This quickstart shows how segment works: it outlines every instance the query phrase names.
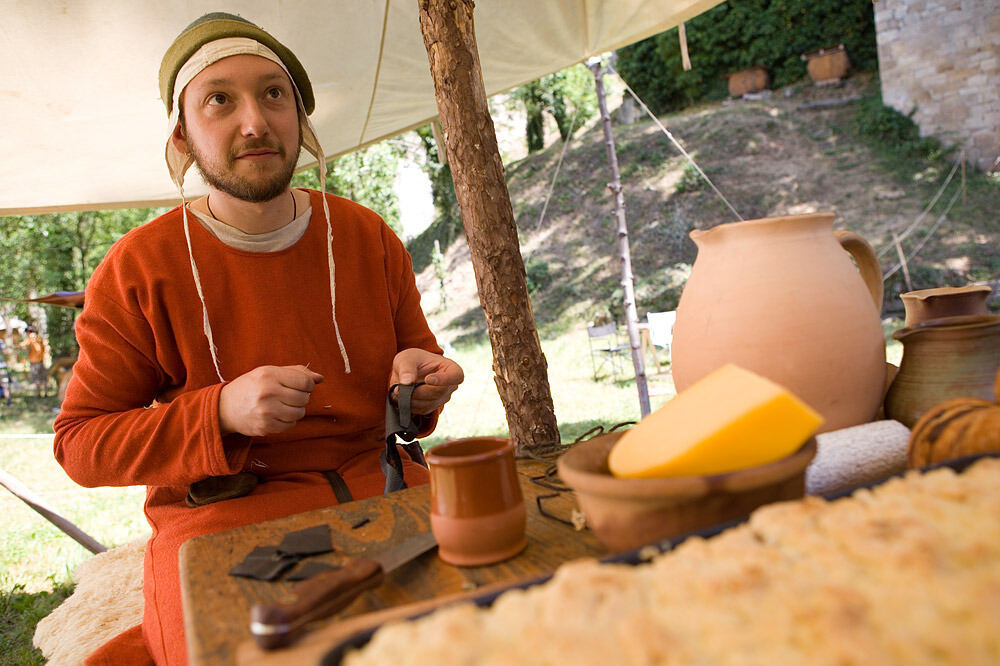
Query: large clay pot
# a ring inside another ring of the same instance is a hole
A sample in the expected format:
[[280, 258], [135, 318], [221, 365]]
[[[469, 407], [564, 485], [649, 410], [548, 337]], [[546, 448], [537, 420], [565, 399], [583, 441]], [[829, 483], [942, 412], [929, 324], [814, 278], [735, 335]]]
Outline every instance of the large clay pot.
[[673, 379], [679, 392], [725, 363], [733, 363], [780, 383], [819, 412], [826, 419], [820, 433], [873, 421], [882, 403], [886, 377], [885, 346], [880, 317], [882, 298], [881, 268], [872, 247], [855, 233], [832, 230], [834, 216], [831, 212], [725, 223], [706, 231], [695, 230], [691, 234], [699, 252], [678, 306], [672, 346]]
[[900, 295], [905, 307], [904, 327], [911, 327], [926, 321], [947, 317], [967, 315], [988, 315], [987, 300], [992, 291], [992, 287], [985, 285], [971, 285], [960, 287], [941, 287], [907, 292]]
[[912, 428], [918, 419], [930, 408], [952, 398], [978, 398], [996, 402], [994, 382], [1000, 365], [1000, 315], [970, 315], [949, 317], [924, 322], [897, 331], [893, 336], [904, 344], [903, 355], [899, 371], [890, 388], [885, 401], [886, 416]]

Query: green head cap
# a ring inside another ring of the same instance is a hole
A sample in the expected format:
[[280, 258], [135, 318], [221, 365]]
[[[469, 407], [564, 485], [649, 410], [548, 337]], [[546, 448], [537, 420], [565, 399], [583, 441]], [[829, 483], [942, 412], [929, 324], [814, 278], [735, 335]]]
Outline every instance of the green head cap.
[[169, 116], [173, 110], [174, 86], [179, 70], [203, 45], [223, 38], [240, 37], [252, 39], [272, 50], [280, 59], [291, 76], [299, 92], [305, 113], [311, 114], [315, 106], [313, 91], [305, 69], [293, 53], [267, 32], [241, 17], [222, 12], [212, 12], [197, 19], [184, 29], [165, 52], [159, 71], [159, 83], [161, 98], [164, 102]]

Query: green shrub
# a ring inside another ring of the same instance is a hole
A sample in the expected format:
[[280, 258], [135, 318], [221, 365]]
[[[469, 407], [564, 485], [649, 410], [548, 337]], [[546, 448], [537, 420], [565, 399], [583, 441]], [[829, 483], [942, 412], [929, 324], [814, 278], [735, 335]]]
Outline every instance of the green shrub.
[[762, 65], [770, 69], [773, 86], [778, 87], [799, 80], [807, 74], [801, 54], [844, 42], [853, 68], [867, 71], [878, 69], [873, 14], [870, 0], [729, 0], [685, 23], [688, 47], [692, 70], [682, 70], [678, 32], [676, 28], [618, 50], [618, 69], [628, 83], [653, 111], [659, 113], [680, 109], [695, 103], [724, 97], [728, 91], [725, 75], [755, 65]]
[[525, 262], [526, 282], [529, 294], [533, 294], [549, 286], [552, 282], [552, 274], [548, 263], [544, 260], [532, 257]]
[[915, 109], [906, 115], [882, 103], [880, 95], [877, 90], [875, 95], [863, 98], [856, 106], [855, 123], [858, 132], [872, 141], [879, 150], [900, 155], [933, 159], [940, 154], [942, 149], [939, 142], [931, 138], [920, 138], [918, 125], [911, 119]]
[[701, 189], [705, 186], [705, 181], [694, 166], [688, 163], [683, 170], [681, 178], [675, 187], [676, 193], [684, 193], [697, 191]]

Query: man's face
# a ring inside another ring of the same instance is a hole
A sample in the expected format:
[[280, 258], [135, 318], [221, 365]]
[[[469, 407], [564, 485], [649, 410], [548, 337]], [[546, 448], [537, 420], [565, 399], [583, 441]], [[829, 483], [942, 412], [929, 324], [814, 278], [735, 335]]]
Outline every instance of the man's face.
[[213, 188], [245, 201], [260, 202], [271, 200], [287, 190], [299, 154], [300, 136], [298, 109], [292, 84], [282, 68], [274, 62], [255, 55], [238, 55], [225, 58], [204, 69], [185, 87], [182, 97], [182, 126], [173, 139], [191, 153], [206, 182]]

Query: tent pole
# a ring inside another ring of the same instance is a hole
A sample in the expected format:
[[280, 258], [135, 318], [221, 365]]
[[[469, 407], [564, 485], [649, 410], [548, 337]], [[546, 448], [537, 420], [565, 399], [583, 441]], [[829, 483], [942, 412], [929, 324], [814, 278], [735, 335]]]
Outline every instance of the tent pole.
[[639, 400], [641, 418], [647, 416], [651, 412], [644, 359], [641, 348], [634, 291], [634, 281], [632, 272], [624, 201], [614, 140], [603, 84], [603, 71], [600, 59], [587, 63], [594, 77], [612, 180], [608, 187], [614, 194], [619, 258], [621, 266], [621, 284], [623, 289], [625, 313]]
[[527, 446], [556, 444], [560, 441], [547, 374], [547, 363], [542, 351], [527, 290], [525, 271], [519, 245], [516, 226], [493, 123], [489, 112], [474, 31], [472, 0], [419, 0], [420, 26], [428, 56], [447, 153], [493, 352], [494, 378], [506, 415], [510, 436], [519, 452]]

